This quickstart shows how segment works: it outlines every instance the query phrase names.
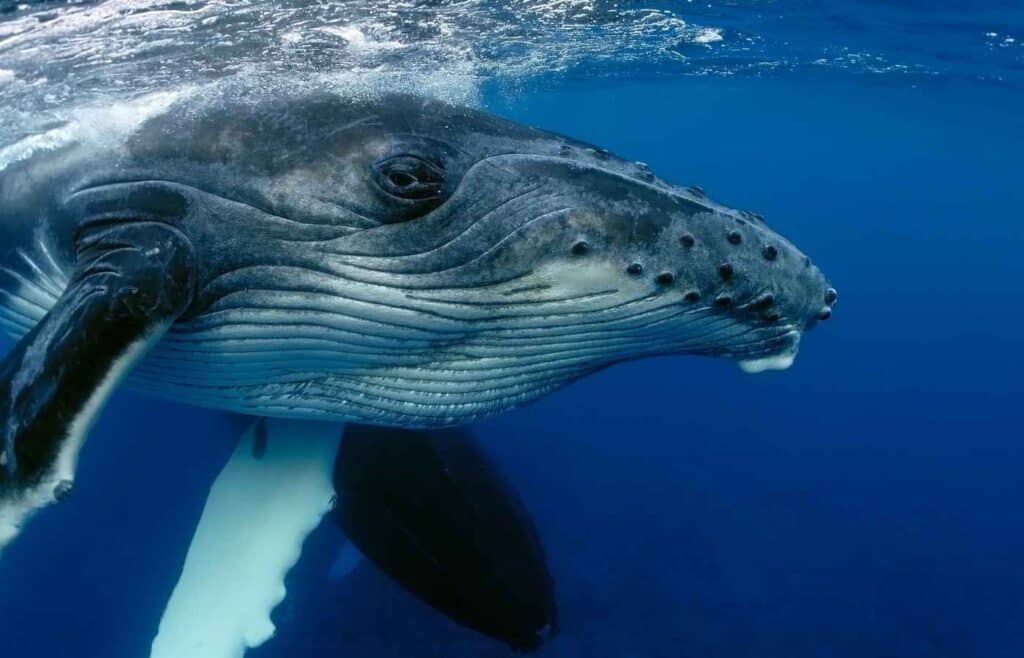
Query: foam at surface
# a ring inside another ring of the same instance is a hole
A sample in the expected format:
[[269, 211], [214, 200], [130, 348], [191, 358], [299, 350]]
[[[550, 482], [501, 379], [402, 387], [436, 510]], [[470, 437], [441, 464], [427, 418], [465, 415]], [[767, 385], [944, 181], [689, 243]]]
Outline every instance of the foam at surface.
[[267, 447], [261, 458], [255, 457], [256, 426], [249, 429], [211, 489], [207, 502], [187, 555], [181, 575], [168, 604], [152, 647], [151, 658], [240, 658], [248, 648], [259, 646], [273, 636], [275, 629], [269, 614], [286, 596], [285, 575], [298, 560], [304, 540], [330, 508], [334, 494], [332, 471], [343, 428], [340, 424], [302, 421], [267, 420]]
[[462, 103], [476, 99], [482, 81], [496, 80], [514, 87], [525, 81], [585, 66], [589, 75], [639, 63], [680, 65], [679, 44], [698, 45], [701, 52], [733, 45], [732, 33], [721, 31], [719, 44], [671, 8], [618, 7], [598, 0], [516, 0], [511, 11], [507, 2], [492, 0], [426, 3], [392, 0], [361, 2], [310, 3], [306, 0], [238, 0], [227, 17], [220, 1], [190, 0], [186, 11], [165, 0], [109, 0], [99, 3], [29, 4], [0, 18], [0, 84], [7, 102], [0, 104], [0, 145], [42, 133], [80, 107], [115, 103], [144, 94], [212, 83], [235, 77], [250, 77], [256, 86], [273, 77], [330, 87], [337, 77], [401, 77], [403, 90]]
[[163, 112], [177, 100], [187, 94], [191, 90], [184, 88], [174, 91], [156, 92], [126, 101], [110, 101], [73, 111], [65, 122], [44, 132], [36, 133], [8, 145], [0, 147], [0, 172], [12, 164], [28, 159], [38, 152], [53, 151], [75, 142], [88, 141], [103, 145], [109, 148], [148, 119]]

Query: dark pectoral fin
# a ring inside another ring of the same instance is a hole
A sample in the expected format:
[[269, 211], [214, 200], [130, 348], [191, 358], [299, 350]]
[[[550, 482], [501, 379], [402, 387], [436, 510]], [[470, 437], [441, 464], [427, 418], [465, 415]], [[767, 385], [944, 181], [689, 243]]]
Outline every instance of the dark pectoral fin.
[[409, 591], [459, 623], [489, 635], [519, 649], [535, 649], [556, 630], [556, 611], [552, 580], [538, 534], [516, 491], [488, 460], [468, 433], [455, 430], [419, 431], [347, 425], [335, 469], [335, 487], [339, 497], [334, 516], [359, 551]]
[[0, 548], [12, 538], [31, 511], [69, 494], [75, 459], [91, 422], [112, 390], [137, 359], [148, 349], [191, 302], [194, 277], [193, 251], [186, 238], [173, 227], [155, 222], [119, 222], [90, 227], [79, 239], [78, 265], [65, 292], [37, 326], [24, 336], [0, 364]]

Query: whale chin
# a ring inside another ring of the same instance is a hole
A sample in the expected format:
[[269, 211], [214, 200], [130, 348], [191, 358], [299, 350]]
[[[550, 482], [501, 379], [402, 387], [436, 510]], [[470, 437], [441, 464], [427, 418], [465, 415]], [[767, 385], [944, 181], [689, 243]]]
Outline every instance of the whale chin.
[[795, 359], [797, 352], [795, 350], [786, 353], [753, 359], [737, 360], [736, 364], [744, 373], [753, 374], [774, 370], [786, 370], [792, 365]]

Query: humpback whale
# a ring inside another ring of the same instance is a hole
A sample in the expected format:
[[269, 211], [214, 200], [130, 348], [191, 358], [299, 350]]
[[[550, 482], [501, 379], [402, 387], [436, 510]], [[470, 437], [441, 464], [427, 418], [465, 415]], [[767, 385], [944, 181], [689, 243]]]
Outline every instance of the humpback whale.
[[[283, 573], [296, 561], [301, 541], [331, 507], [341, 422], [408, 429], [456, 426], [522, 405], [581, 377], [623, 360], [669, 354], [727, 357], [749, 372], [787, 367], [807, 330], [830, 317], [838, 295], [811, 260], [754, 214], [711, 201], [700, 188], [671, 185], [640, 164], [585, 143], [423, 96], [390, 92], [351, 94], [268, 88], [185, 95], [143, 121], [105, 123], [56, 143], [36, 143], [0, 160], [0, 322], [18, 341], [0, 366], [0, 548], [16, 536], [32, 513], [72, 493], [75, 464], [92, 422], [120, 384], [173, 400], [271, 419], [268, 439], [252, 429], [213, 486], [152, 655], [235, 656], [273, 634], [268, 612], [283, 596]], [[215, 578], [247, 584], [237, 598], [210, 600]], [[255, 546], [243, 559], [225, 559], [237, 546]]]

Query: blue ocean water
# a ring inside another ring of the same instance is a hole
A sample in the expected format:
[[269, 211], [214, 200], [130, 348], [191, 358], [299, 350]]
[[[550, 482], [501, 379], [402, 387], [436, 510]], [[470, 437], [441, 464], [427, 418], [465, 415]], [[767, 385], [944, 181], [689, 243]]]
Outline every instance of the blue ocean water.
[[[611, 78], [569, 73], [516, 86], [484, 82], [481, 105], [511, 119], [565, 133], [645, 162], [670, 182], [702, 185], [717, 201], [760, 212], [821, 265], [841, 294], [834, 318], [809, 334], [792, 369], [751, 377], [723, 361], [669, 357], [618, 365], [512, 413], [473, 425], [488, 451], [516, 484], [537, 521], [556, 578], [562, 633], [538, 655], [562, 658], [784, 657], [789, 658], [1015, 658], [1024, 655], [1024, 402], [1021, 286], [1024, 281], [1024, 104], [1021, 11], [1012, 3], [892, 3], [850, 2], [729, 4], [692, 10], [729, 34], [755, 32], [803, 64], [849, 40], [903, 72], [795, 65], [755, 74], [712, 61], [705, 76], [631, 64]], [[73, 499], [41, 514], [0, 559], [0, 655], [24, 658], [145, 657], [210, 483], [233, 448], [229, 421], [215, 412], [161, 402], [123, 391], [107, 407], [84, 452]], [[509, 649], [458, 627], [412, 598], [365, 563], [343, 584], [325, 577], [341, 537], [327, 523], [312, 536], [288, 580], [289, 598], [274, 612], [279, 634], [251, 656], [502, 657]], [[786, 17], [765, 27], [767, 12]]]

